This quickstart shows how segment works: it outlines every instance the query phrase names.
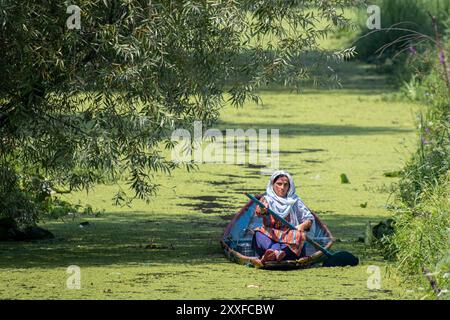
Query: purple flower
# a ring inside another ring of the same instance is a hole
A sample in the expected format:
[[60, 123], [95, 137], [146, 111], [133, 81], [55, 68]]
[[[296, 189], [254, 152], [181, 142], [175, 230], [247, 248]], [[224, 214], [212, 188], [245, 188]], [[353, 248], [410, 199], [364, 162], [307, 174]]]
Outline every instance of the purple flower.
[[440, 62], [443, 66], [445, 62], [445, 57], [444, 50], [441, 50], [440, 52], [439, 59], [440, 57]]
[[428, 135], [430, 133], [430, 129], [429, 128], [425, 128], [425, 131]]
[[415, 55], [417, 52], [416, 48], [414, 46], [410, 46], [409, 49], [411, 55]]
[[423, 145], [428, 145], [429, 143], [428, 139], [427, 141], [423, 136], [421, 139]]

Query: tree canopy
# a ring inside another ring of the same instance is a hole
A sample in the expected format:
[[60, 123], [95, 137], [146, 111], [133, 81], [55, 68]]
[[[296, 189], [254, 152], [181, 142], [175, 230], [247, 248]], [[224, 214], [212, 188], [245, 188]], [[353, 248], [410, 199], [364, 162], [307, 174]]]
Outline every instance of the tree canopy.
[[[0, 207], [0, 214], [7, 214], [11, 208], [29, 210], [25, 204], [36, 200], [42, 192], [50, 188], [69, 191], [88, 188], [97, 183], [127, 178], [136, 197], [147, 199], [155, 194], [157, 186], [151, 174], [158, 171], [169, 172], [178, 165], [162, 156], [161, 149], [174, 147], [169, 134], [176, 128], [190, 128], [196, 119], [210, 125], [218, 118], [221, 107], [228, 101], [239, 107], [248, 99], [258, 100], [255, 90], [260, 86], [275, 82], [298, 88], [305, 79], [325, 80], [335, 76], [323, 61], [346, 58], [354, 53], [350, 50], [334, 53], [321, 50], [317, 42], [334, 29], [348, 26], [350, 22], [343, 15], [343, 8], [363, 2], [356, 0], [189, 1], [89, 0], [76, 1], [80, 10], [80, 29], [69, 29], [67, 25], [69, 1], [1, 0], [0, 5], [0, 124], [0, 197], [7, 199]], [[115, 198], [119, 202], [127, 197], [120, 189]], [[313, 53], [323, 59], [308, 59]]]

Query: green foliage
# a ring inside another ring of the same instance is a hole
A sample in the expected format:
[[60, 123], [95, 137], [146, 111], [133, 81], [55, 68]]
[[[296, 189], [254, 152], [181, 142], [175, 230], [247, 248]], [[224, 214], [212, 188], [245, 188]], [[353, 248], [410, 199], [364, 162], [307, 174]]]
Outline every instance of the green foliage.
[[447, 116], [450, 105], [450, 93], [447, 88], [444, 80], [442, 76], [442, 66], [436, 61], [427, 75], [419, 71], [413, 81], [419, 80], [414, 86], [415, 89], [414, 100], [411, 94], [407, 96], [412, 100], [424, 103], [428, 106], [426, 112], [418, 114], [418, 130], [419, 136], [418, 147], [415, 153], [402, 172], [402, 178], [399, 184], [399, 194], [401, 201], [407, 204], [408, 206], [413, 207], [419, 202], [423, 191], [431, 187], [441, 184], [448, 179], [447, 173], [450, 168], [448, 153], [449, 135], [449, 129]]
[[[408, 99], [426, 105], [427, 109], [418, 115], [418, 148], [401, 172], [396, 192], [397, 200], [394, 208], [395, 232], [392, 236], [383, 238], [382, 244], [386, 250], [386, 256], [397, 259], [397, 268], [404, 274], [420, 283], [425, 279], [424, 270], [429, 270], [439, 275], [435, 277], [439, 289], [448, 289], [449, 281], [444, 275], [449, 270], [442, 270], [442, 261], [447, 260], [450, 251], [449, 244], [450, 218], [448, 211], [449, 169], [449, 133], [448, 112], [450, 108], [450, 91], [447, 86], [442, 59], [438, 59], [440, 51], [433, 48], [427, 48], [421, 54], [417, 53], [407, 59], [407, 67], [413, 75], [410, 81], [405, 84], [402, 89], [402, 95]], [[430, 287], [428, 296], [438, 298], [443, 297]]]
[[35, 198], [33, 194], [29, 192], [23, 192], [18, 188], [14, 187], [9, 190], [0, 192], [0, 196], [2, 200], [0, 206], [0, 217], [10, 217], [14, 219], [18, 224], [22, 226], [31, 225], [36, 221], [39, 213], [39, 209], [35, 202]]
[[70, 202], [63, 200], [53, 195], [54, 192], [49, 181], [40, 176], [32, 175], [28, 175], [22, 178], [13, 170], [7, 167], [0, 167], [0, 179], [5, 182], [0, 185], [0, 197], [3, 201], [0, 201], [0, 218], [6, 217], [14, 219], [20, 227], [24, 227], [33, 225], [40, 220], [51, 219], [60, 219], [70, 216], [81, 215], [85, 214], [90, 215], [98, 215], [99, 213], [94, 211], [91, 206], [72, 205]]
[[398, 261], [397, 268], [405, 275], [413, 278], [422, 277], [422, 268], [426, 268], [430, 270], [435, 270], [439, 262], [448, 255], [449, 249], [449, 236], [450, 218], [448, 214], [448, 206], [447, 202], [448, 192], [448, 183], [424, 190], [421, 201], [413, 208], [407, 206], [400, 203], [395, 209], [395, 232], [393, 236], [384, 238], [384, 242], [388, 253]]
[[391, 59], [399, 53], [406, 50], [424, 40], [418, 33], [428, 36], [433, 36], [434, 32], [432, 22], [429, 13], [437, 17], [440, 30], [445, 30], [450, 17], [450, 2], [447, 0], [379, 0], [372, 3], [380, 6], [381, 12], [381, 30], [368, 30], [366, 25], [367, 13], [361, 11], [361, 33], [356, 43], [359, 58], [372, 60], [378, 57], [383, 61], [386, 59]]
[[407, 0], [393, 1], [381, 0], [377, 2], [381, 9], [382, 30], [368, 30], [365, 24], [367, 17], [367, 13], [360, 13], [360, 34], [355, 41], [359, 58], [376, 63], [378, 72], [390, 75], [388, 80], [391, 85], [400, 89], [403, 95], [411, 99], [421, 98], [426, 93], [421, 86], [421, 75], [428, 75], [436, 60], [435, 50], [437, 46], [436, 33], [431, 15], [436, 18], [436, 25], [437, 31], [440, 35], [440, 41], [444, 43], [449, 40], [450, 30], [450, 1], [434, 0], [430, 1], [418, 0], [411, 1]]
[[436, 129], [431, 126], [432, 122], [428, 121], [427, 126], [422, 125], [420, 129], [421, 133], [421, 138], [418, 150], [404, 170], [402, 179], [399, 185], [400, 189], [400, 194], [402, 201], [412, 206], [420, 200], [420, 195], [428, 186], [442, 183], [442, 179], [447, 179], [446, 174], [449, 169], [448, 148], [448, 136], [444, 135], [448, 128], [443, 128], [442, 132], [437, 132], [437, 134], [431, 131]]
[[[407, 55], [403, 55], [401, 59], [397, 60], [396, 66], [394, 67], [397, 72], [392, 77], [393, 81], [400, 85], [400, 91], [403, 96], [410, 100], [432, 105], [443, 105], [446, 101], [447, 89], [445, 83], [444, 69], [439, 57], [440, 53], [436, 46], [428, 44], [422, 46], [420, 50], [414, 53], [410, 53]], [[450, 38], [443, 38], [444, 52], [450, 52]], [[447, 64], [448, 62], [448, 54], [447, 56]]]
[[[447, 252], [443, 256], [443, 257], [436, 265], [434, 270], [437, 274], [436, 279], [438, 286], [442, 291], [436, 295], [440, 298], [450, 300], [450, 296], [448, 291], [450, 287], [450, 235], [448, 241]], [[444, 292], [445, 288], [447, 288], [447, 292]]]
[[[81, 30], [69, 30], [66, 26], [68, 2], [5, 1], [0, 2], [0, 41], [2, 48], [0, 59], [0, 165], [16, 172], [19, 180], [28, 179], [34, 175], [43, 176], [54, 188], [71, 190], [88, 189], [97, 183], [126, 179], [135, 194], [133, 198], [123, 193], [115, 199], [127, 203], [135, 197], [148, 200], [155, 195], [158, 185], [152, 178], [155, 172], [168, 173], [179, 165], [162, 156], [162, 148], [173, 148], [171, 134], [175, 128], [192, 129], [194, 120], [203, 120], [205, 128], [216, 120], [227, 98], [235, 106], [241, 106], [247, 100], [259, 101], [254, 89], [276, 80], [294, 87], [320, 70], [320, 78], [331, 79], [334, 74], [327, 66], [326, 59], [339, 60], [353, 55], [352, 49], [330, 54], [320, 50], [317, 42], [333, 30], [350, 24], [343, 14], [343, 8], [359, 0], [313, 1], [189, 1], [83, 0], [76, 3], [81, 9]], [[310, 52], [318, 52], [323, 59], [313, 63], [307, 58]], [[261, 38], [271, 39], [262, 45]]]
[[340, 176], [340, 180], [342, 184], [346, 184], [350, 183], [350, 182], [346, 174], [344, 173], [343, 172]]

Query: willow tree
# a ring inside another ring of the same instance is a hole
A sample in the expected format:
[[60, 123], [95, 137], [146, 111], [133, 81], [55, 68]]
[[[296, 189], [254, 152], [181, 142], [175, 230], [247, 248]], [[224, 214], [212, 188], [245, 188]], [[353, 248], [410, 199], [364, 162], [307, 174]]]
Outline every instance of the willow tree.
[[[258, 99], [254, 89], [272, 82], [280, 82], [295, 88], [305, 79], [325, 80], [332, 76], [325, 62], [331, 59], [341, 59], [352, 54], [352, 50], [336, 53], [324, 52], [317, 43], [334, 29], [346, 27], [350, 23], [343, 15], [344, 8], [361, 1], [353, 0], [192, 1], [78, 0], [79, 13], [70, 1], [0, 0], [0, 199], [0, 214], [31, 220], [36, 219], [32, 203], [46, 196], [48, 188], [67, 191], [90, 188], [93, 184], [127, 178], [135, 197], [147, 199], [155, 194], [157, 187], [151, 175], [158, 171], [168, 172], [178, 165], [161, 155], [164, 147], [171, 148], [170, 133], [176, 128], [188, 128], [196, 119], [210, 125], [218, 118], [221, 107], [228, 101], [239, 107], [248, 99]], [[125, 199], [123, 190], [119, 189], [115, 200]], [[311, 52], [322, 59], [310, 59]]]

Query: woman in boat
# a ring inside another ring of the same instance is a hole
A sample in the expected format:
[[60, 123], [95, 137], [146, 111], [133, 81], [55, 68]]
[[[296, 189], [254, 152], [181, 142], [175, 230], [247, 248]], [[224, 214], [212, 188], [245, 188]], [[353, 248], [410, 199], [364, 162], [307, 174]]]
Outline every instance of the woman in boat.
[[253, 245], [258, 255], [262, 258], [255, 260], [257, 264], [262, 265], [269, 261], [295, 260], [304, 255], [305, 232], [311, 230], [314, 226], [314, 216], [299, 197], [296, 194], [295, 186], [292, 177], [288, 172], [282, 171], [277, 171], [273, 173], [267, 186], [266, 192], [260, 200], [264, 205], [272, 210], [287, 221], [296, 226], [296, 230], [291, 230], [282, 224], [270, 215], [267, 215], [267, 210], [256, 205], [255, 214], [263, 217], [263, 225], [255, 229], [255, 233], [253, 237]]

